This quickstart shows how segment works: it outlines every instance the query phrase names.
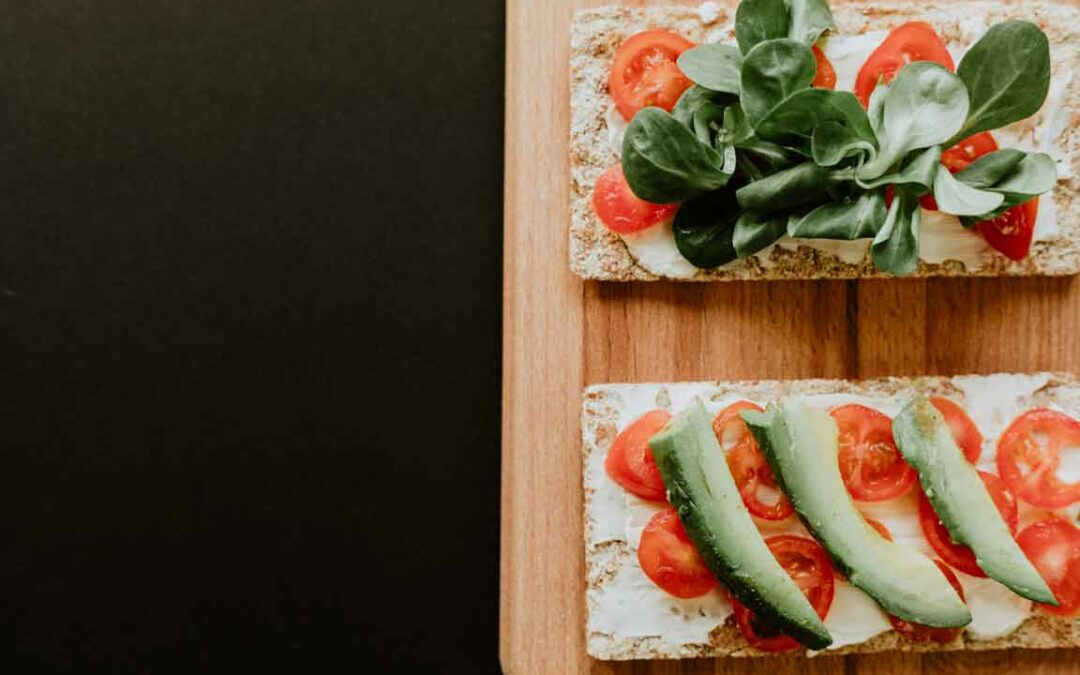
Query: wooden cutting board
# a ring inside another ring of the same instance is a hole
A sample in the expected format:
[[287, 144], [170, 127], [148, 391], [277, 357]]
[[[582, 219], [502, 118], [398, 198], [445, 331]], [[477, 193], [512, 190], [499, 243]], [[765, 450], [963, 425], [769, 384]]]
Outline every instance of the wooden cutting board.
[[1080, 650], [1014, 651], [925, 655], [890, 654], [869, 656], [614, 663], [596, 662], [585, 655], [584, 554], [582, 532], [580, 393], [583, 386], [601, 382], [830, 377], [837, 378], [1043, 370], [1080, 371], [1080, 282], [1070, 279], [722, 283], [704, 284], [581, 282], [568, 268], [569, 25], [574, 10], [603, 0], [507, 0], [507, 24], [501, 548], [500, 657], [505, 671], [515, 675], [584, 673], [813, 673], [845, 675], [1026, 672], [1048, 675], [1080, 674]]

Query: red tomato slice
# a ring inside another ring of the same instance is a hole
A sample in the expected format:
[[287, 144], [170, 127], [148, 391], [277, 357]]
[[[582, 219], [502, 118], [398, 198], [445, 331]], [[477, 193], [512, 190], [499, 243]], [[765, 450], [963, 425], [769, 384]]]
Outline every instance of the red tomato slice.
[[830, 413], [836, 421], [839, 433], [839, 469], [846, 487], [854, 499], [869, 502], [887, 500], [901, 495], [908, 491], [916, 480], [916, 472], [903, 459], [894, 441], [891, 428], [892, 420], [886, 415], [863, 405], [851, 404], [832, 409]]
[[[932, 627], [921, 624], [910, 622], [890, 614], [887, 615], [893, 628], [907, 639], [918, 642], [936, 642], [945, 643], [950, 642], [960, 635], [962, 628], [948, 628]], [[935, 559], [934, 561], [961, 599], [965, 600], [963, 589], [958, 579], [949, 567], [940, 560]], [[893, 541], [891, 534], [883, 524], [876, 520], [867, 518], [866, 522], [887, 540]]]
[[1063, 451], [1080, 452], [1080, 421], [1059, 412], [1043, 408], [1027, 411], [1014, 420], [998, 440], [996, 462], [1000, 476], [1017, 497], [1037, 507], [1048, 509], [1062, 508], [1080, 500], [1080, 482], [1065, 483], [1056, 475]]
[[960, 405], [949, 399], [942, 397], [932, 397], [930, 401], [944, 417], [956, 443], [970, 463], [975, 464], [979, 459], [984, 438], [975, 424]]
[[1055, 517], [1032, 524], [1019, 533], [1016, 541], [1047, 583], [1059, 604], [1057, 607], [1039, 603], [1039, 607], [1045, 612], [1056, 615], [1072, 617], [1080, 615], [1080, 529], [1062, 518]]
[[662, 30], [648, 30], [633, 35], [620, 46], [616, 52], [609, 76], [609, 89], [619, 112], [628, 122], [643, 107], [656, 106], [671, 112], [680, 95], [693, 84], [677, 66], [677, 59], [682, 52], [695, 45], [676, 33]]
[[599, 177], [594, 189], [592, 201], [593, 208], [602, 223], [611, 230], [620, 234], [629, 234], [643, 230], [673, 216], [678, 208], [678, 204], [655, 204], [642, 200], [634, 195], [626, 180], [620, 164], [616, 164]]
[[[828, 555], [816, 541], [806, 537], [794, 535], [774, 535], [764, 540], [780, 564], [803, 592], [818, 615], [823, 619], [827, 616], [833, 600], [835, 591], [834, 570]], [[736, 622], [747, 641], [755, 648], [769, 652], [783, 652], [797, 649], [801, 646], [795, 639], [780, 632], [772, 625], [758, 619], [754, 613], [733, 597], [732, 602]]]
[[[959, 142], [942, 153], [941, 162], [954, 174], [964, 170], [977, 158], [999, 149], [995, 139], [989, 132], [981, 132]], [[920, 205], [925, 209], [935, 211], [939, 209], [932, 193], [924, 196], [920, 199]]]
[[680, 598], [691, 598], [703, 595], [718, 586], [717, 581], [705, 564], [695, 546], [689, 539], [673, 507], [668, 507], [653, 516], [643, 530], [638, 548], [638, 561], [643, 571], [653, 582], [667, 593]]
[[815, 76], [811, 84], [812, 87], [834, 90], [837, 82], [837, 76], [834, 67], [819, 46], [815, 45], [812, 48], [816, 64], [816, 71]]
[[[953, 541], [948, 530], [938, 517], [931, 504], [924, 494], [920, 494], [919, 515], [920, 525], [925, 537], [935, 552], [947, 563], [958, 570], [973, 576], [987, 577], [977, 564], [974, 553], [970, 548]], [[1015, 498], [1007, 490], [1003, 482], [997, 476], [980, 470], [978, 472], [1010, 531], [1015, 533], [1018, 523], [1018, 510]]]
[[941, 39], [928, 23], [915, 21], [904, 24], [893, 30], [879, 46], [870, 55], [857, 75], [853, 91], [865, 108], [868, 104], [870, 95], [879, 82], [888, 83], [904, 65], [917, 61], [929, 61], [937, 63], [951, 71], [955, 69], [952, 57]]
[[989, 244], [1010, 259], [1016, 261], [1024, 259], [1030, 251], [1034, 229], [1038, 213], [1038, 197], [1009, 209], [996, 218], [978, 223], [977, 227], [980, 233]]
[[643, 499], [657, 501], [666, 501], [666, 492], [663, 481], [648, 444], [649, 439], [667, 423], [671, 416], [667, 411], [658, 409], [644, 414], [636, 420], [616, 437], [612, 444], [605, 461], [605, 471], [614, 481], [635, 495]]
[[[888, 618], [894, 630], [910, 641], [919, 642], [926, 642], [949, 643], [956, 639], [962, 632], [964, 628], [949, 628], [933, 627], [904, 620], [890, 614]], [[953, 571], [944, 563], [940, 560], [935, 559], [934, 561], [961, 599], [966, 601], [962, 586]]]
[[713, 429], [718, 441], [725, 452], [728, 465], [744, 503], [751, 514], [762, 519], [774, 521], [782, 520], [792, 515], [794, 508], [780, 490], [771, 469], [767, 463], [755, 438], [739, 415], [742, 410], [762, 411], [761, 407], [749, 401], [739, 401], [722, 410], [713, 420]]
[[989, 132], [980, 132], [965, 139], [944, 151], [940, 161], [954, 174], [964, 170], [973, 162], [980, 157], [1000, 149], [995, 139]]

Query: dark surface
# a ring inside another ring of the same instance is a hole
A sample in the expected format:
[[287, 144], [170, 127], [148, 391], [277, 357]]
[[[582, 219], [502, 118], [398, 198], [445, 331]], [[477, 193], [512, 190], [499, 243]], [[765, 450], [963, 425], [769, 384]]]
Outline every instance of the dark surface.
[[491, 672], [496, 666], [499, 346], [503, 9], [499, 0], [264, 0], [140, 2], [133, 0], [26, 0], [7, 4], [0, 16], [0, 454], [0, 664], [6, 673], [36, 670], [199, 672], [307, 666], [341, 672]]

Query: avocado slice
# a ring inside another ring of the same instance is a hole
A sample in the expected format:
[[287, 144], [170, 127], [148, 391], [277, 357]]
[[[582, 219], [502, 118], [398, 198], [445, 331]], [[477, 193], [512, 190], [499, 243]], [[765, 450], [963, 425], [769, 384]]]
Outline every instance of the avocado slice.
[[917, 550], [885, 539], [866, 523], [843, 484], [838, 465], [838, 431], [834, 420], [826, 411], [814, 409], [797, 399], [771, 405], [762, 413], [748, 411], [741, 413], [762, 449], [780, 485], [809, 531], [827, 550], [840, 570], [851, 582], [869, 595], [889, 613], [906, 620], [937, 627], [961, 627], [971, 622], [970, 611], [935, 564]]
[[925, 396], [917, 396], [893, 420], [893, 434], [901, 453], [916, 470], [924, 492], [954, 540], [971, 548], [981, 569], [987, 574], [1023, 597], [1039, 602], [1056, 605], [1056, 600], [1043, 579], [1018, 546], [974, 467], [958, 448], [943, 416]]
[[665, 428], [651, 438], [649, 443], [669, 496], [689, 537], [712, 572], [732, 594], [761, 618], [812, 649], [822, 649], [831, 644], [832, 639], [824, 624], [800, 589], [776, 560], [748, 513], [729, 470], [724, 453], [713, 433], [710, 417], [698, 399], [689, 408], [673, 418]]

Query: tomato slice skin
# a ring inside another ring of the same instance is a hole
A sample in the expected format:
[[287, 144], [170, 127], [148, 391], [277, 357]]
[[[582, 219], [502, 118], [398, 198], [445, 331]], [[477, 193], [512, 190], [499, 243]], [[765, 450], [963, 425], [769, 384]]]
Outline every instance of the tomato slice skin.
[[[811, 538], [795, 535], [776, 535], [765, 538], [766, 543], [784, 570], [789, 574], [806, 596], [816, 613], [823, 619], [827, 616], [835, 594], [835, 573], [830, 558], [822, 546]], [[753, 647], [766, 652], [784, 652], [799, 649], [800, 645], [795, 639], [780, 632], [767, 623], [759, 620], [753, 612], [736, 599], [732, 598], [732, 602], [736, 623], [747, 640]]]
[[1055, 606], [1040, 603], [1036, 604], [1044, 613], [1067, 617], [1080, 616], [1080, 529], [1063, 518], [1053, 517], [1035, 523], [1027, 527], [1017, 535], [1017, 542], [1047, 583], [1059, 604]]
[[[777, 521], [786, 519], [793, 514], [794, 508], [779, 489], [774, 476], [755, 438], [739, 415], [742, 410], [762, 411], [761, 407], [749, 401], [739, 401], [730, 405], [718, 413], [713, 422], [713, 429], [718, 441], [725, 452], [728, 465], [744, 503], [751, 514], [764, 520]], [[762, 498], [761, 491], [768, 492], [769, 499]]]
[[[938, 517], [931, 504], [924, 494], [920, 493], [919, 506], [919, 522], [925, 538], [940, 558], [950, 566], [969, 575], [983, 578], [987, 576], [977, 564], [974, 552], [968, 547], [953, 541], [948, 530]], [[978, 473], [1010, 531], [1015, 533], [1018, 525], [1018, 509], [1015, 497], [1009, 493], [1001, 479], [993, 474], [979, 470]]]
[[930, 401], [944, 417], [957, 444], [971, 464], [976, 464], [981, 454], [984, 438], [975, 424], [960, 405], [950, 399], [943, 397], [932, 397]]
[[956, 69], [951, 55], [941, 39], [929, 24], [919, 21], [905, 23], [891, 31], [884, 41], [869, 56], [857, 75], [853, 92], [865, 108], [868, 104], [870, 95], [879, 82], [888, 83], [905, 64], [916, 61], [929, 61], [937, 63], [952, 71]]
[[619, 112], [629, 122], [641, 108], [652, 106], [660, 107], [670, 112], [680, 95], [693, 84], [678, 67], [677, 60], [681, 53], [695, 45], [674, 32], [662, 30], [647, 30], [631, 36], [617, 49], [609, 75], [609, 89]]
[[626, 179], [620, 164], [616, 164], [604, 172], [598, 179], [593, 191], [592, 206], [600, 221], [609, 229], [620, 234], [629, 234], [642, 231], [662, 221], [673, 217], [678, 208], [678, 203], [656, 204], [638, 198], [632, 191]]
[[666, 501], [666, 491], [663, 481], [647, 441], [670, 420], [671, 414], [664, 410], [656, 409], [646, 413], [634, 421], [615, 438], [605, 460], [605, 471], [611, 479], [633, 494], [645, 500], [658, 501]]
[[1022, 260], [1029, 254], [1038, 213], [1039, 198], [1037, 197], [1029, 201], [1006, 210], [1003, 214], [991, 220], [979, 222], [976, 227], [987, 243], [1010, 259], [1016, 261]]
[[653, 516], [643, 529], [638, 548], [638, 561], [643, 571], [656, 585], [669, 594], [682, 599], [698, 597], [707, 593], [718, 586], [718, 582], [707, 567], [697, 549], [688, 537], [675, 509], [667, 507]]
[[835, 90], [837, 80], [837, 76], [834, 68], [831, 62], [818, 45], [813, 45], [812, 49], [816, 65], [816, 73], [811, 85], [813, 87], [831, 90]]
[[1066, 483], [1055, 474], [1061, 462], [1061, 451], [1070, 448], [1075, 452], [1080, 452], [1080, 421], [1062, 413], [1045, 408], [1037, 408], [1024, 413], [1014, 420], [998, 439], [996, 461], [999, 475], [1018, 498], [1034, 506], [1046, 509], [1064, 508], [1080, 500], [1080, 482]]
[[891, 418], [876, 410], [859, 404], [849, 404], [832, 409], [830, 413], [836, 422], [839, 433], [839, 452], [838, 457], [841, 476], [850, 494], [858, 501], [873, 502], [895, 498], [907, 492], [915, 482], [917, 475], [913, 468], [905, 462], [893, 439]]

